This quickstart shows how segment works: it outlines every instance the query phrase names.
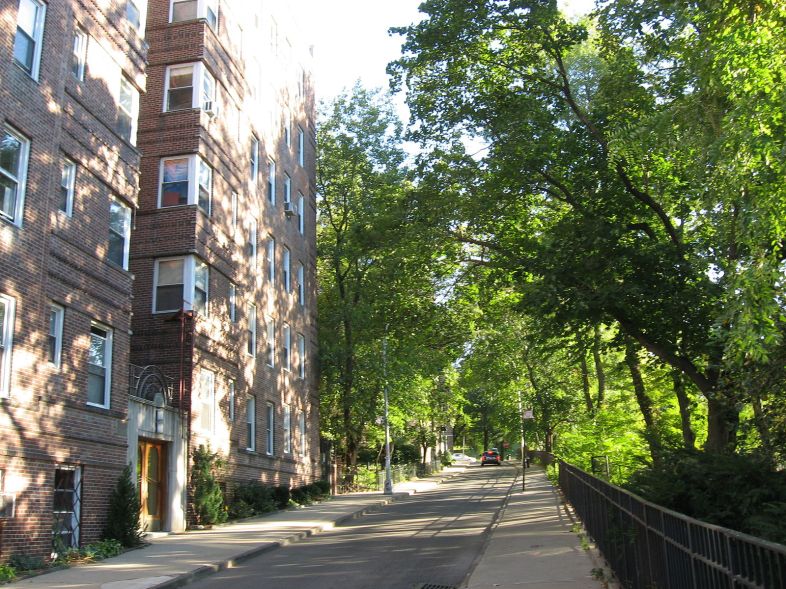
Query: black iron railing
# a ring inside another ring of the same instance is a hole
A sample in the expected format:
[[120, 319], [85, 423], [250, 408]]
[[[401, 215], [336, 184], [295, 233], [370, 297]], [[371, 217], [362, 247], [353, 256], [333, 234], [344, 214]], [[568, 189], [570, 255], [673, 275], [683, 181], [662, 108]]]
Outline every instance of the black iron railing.
[[560, 460], [559, 485], [622, 585], [627, 589], [786, 589], [786, 546], [699, 521], [656, 505]]

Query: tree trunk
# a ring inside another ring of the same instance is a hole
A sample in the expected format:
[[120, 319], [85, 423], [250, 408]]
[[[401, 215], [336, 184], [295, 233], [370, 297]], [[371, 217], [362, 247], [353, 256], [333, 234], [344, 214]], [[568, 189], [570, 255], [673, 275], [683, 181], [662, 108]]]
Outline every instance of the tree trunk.
[[739, 411], [733, 399], [716, 392], [707, 399], [708, 406], [707, 429], [707, 440], [705, 444], [705, 450], [709, 452], [730, 454], [736, 450], [737, 440], [737, 432], [739, 425]]
[[673, 388], [678, 401], [679, 410], [680, 414], [682, 435], [684, 443], [686, 449], [691, 450], [695, 449], [695, 443], [696, 437], [691, 424], [691, 420], [692, 402], [688, 395], [684, 381], [680, 372], [675, 369], [672, 370]]
[[648, 396], [642, 376], [637, 346], [630, 337], [626, 338], [625, 355], [625, 361], [628, 367], [632, 381], [635, 396], [641, 413], [645, 423], [645, 438], [649, 446], [653, 464], [657, 465], [660, 461], [661, 457], [661, 446], [658, 434], [656, 430], [652, 399]]
[[579, 333], [576, 336], [579, 349], [580, 365], [583, 395], [584, 393], [585, 406], [588, 414], [591, 415], [594, 413], [594, 409], [593, 400], [591, 394], [589, 376], [589, 371], [586, 359], [586, 349]]
[[597, 379], [597, 388], [596, 408], [598, 411], [601, 409], [605, 399], [605, 373], [603, 367], [600, 351], [601, 337], [600, 325], [595, 325], [592, 351], [593, 355]]
[[554, 430], [551, 428], [546, 428], [545, 432], [544, 447], [544, 452], [552, 453], [553, 449], [554, 434]]

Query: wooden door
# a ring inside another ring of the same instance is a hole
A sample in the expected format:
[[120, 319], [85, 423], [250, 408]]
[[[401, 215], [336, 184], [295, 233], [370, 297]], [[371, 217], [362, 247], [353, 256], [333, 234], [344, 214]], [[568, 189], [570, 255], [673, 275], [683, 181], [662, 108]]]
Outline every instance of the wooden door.
[[166, 448], [164, 443], [143, 440], [139, 440], [137, 470], [141, 508], [141, 518], [146, 531], [160, 531], [164, 522], [165, 488], [165, 455]]

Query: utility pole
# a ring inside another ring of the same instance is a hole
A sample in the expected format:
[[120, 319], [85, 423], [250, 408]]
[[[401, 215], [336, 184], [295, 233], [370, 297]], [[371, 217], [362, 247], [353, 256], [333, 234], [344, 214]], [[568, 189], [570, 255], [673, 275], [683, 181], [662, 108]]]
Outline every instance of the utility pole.
[[391, 473], [390, 440], [389, 421], [388, 379], [387, 378], [387, 336], [388, 324], [386, 324], [382, 345], [383, 388], [384, 408], [385, 446], [385, 472], [384, 495], [393, 495], [393, 489]]

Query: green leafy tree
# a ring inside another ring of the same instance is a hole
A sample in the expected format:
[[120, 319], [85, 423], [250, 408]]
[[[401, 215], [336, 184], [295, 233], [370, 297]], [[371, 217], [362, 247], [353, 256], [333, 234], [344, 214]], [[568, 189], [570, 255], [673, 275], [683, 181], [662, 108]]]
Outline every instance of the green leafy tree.
[[218, 472], [224, 465], [224, 461], [218, 453], [211, 452], [209, 446], [200, 445], [193, 450], [193, 461], [191, 473], [192, 507], [195, 519], [198, 525], [211, 525], [224, 522], [227, 518], [227, 512], [225, 508], [223, 493], [217, 479]]
[[125, 547], [139, 546], [144, 531], [141, 524], [140, 517], [141, 508], [140, 501], [136, 486], [133, 481], [131, 467], [129, 463], [124, 469], [110, 495], [107, 522], [103, 535], [105, 539], [113, 539], [118, 541]]

